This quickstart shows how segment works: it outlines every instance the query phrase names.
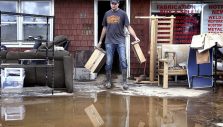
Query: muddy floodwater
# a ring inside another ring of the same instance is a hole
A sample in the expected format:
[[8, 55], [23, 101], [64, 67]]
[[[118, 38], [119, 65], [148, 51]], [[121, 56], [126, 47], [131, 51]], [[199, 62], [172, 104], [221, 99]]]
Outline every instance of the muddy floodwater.
[[1, 116], [0, 127], [100, 127], [98, 126], [105, 127], [213, 127], [223, 126], [223, 90], [221, 87], [216, 93], [210, 92], [209, 94], [194, 98], [175, 98], [177, 97], [166, 98], [138, 96], [133, 96], [110, 94], [109, 92], [93, 93], [75, 93], [71, 96], [58, 96], [36, 97], [1, 97]]

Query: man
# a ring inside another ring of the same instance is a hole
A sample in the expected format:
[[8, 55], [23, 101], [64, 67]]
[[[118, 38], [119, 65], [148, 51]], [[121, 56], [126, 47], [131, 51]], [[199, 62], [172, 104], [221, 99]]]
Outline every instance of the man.
[[111, 72], [112, 68], [114, 51], [117, 50], [119, 56], [119, 60], [122, 72], [123, 82], [122, 81], [123, 89], [126, 90], [128, 89], [127, 79], [127, 63], [126, 56], [125, 37], [124, 28], [126, 27], [131, 35], [135, 38], [136, 41], [139, 41], [138, 37], [136, 36], [135, 32], [131, 26], [130, 27], [129, 21], [127, 15], [124, 11], [119, 8], [119, 0], [111, 0], [110, 2], [111, 10], [109, 10], [105, 13], [102, 24], [104, 26], [103, 27], [98, 45], [97, 47], [100, 47], [102, 43], [102, 41], [106, 34], [105, 42], [106, 54], [106, 64], [105, 68], [106, 72], [106, 77], [107, 81], [105, 85], [106, 89], [110, 89], [112, 85], [111, 78]]

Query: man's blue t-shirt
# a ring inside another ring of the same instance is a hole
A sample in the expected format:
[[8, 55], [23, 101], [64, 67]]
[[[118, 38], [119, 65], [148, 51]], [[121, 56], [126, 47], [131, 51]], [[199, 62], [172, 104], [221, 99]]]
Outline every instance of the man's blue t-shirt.
[[105, 43], [112, 43], [114, 44], [125, 43], [125, 39], [124, 26], [129, 26], [129, 21], [127, 15], [123, 10], [119, 9], [116, 11], [114, 11], [110, 10], [106, 12], [104, 17], [103, 20], [102, 25], [106, 27], [107, 30], [106, 33]]

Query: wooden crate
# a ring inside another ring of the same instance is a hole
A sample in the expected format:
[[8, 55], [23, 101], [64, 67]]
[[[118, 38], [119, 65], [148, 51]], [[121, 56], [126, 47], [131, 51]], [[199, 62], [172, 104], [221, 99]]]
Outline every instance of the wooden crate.
[[131, 43], [133, 51], [134, 51], [134, 53], [136, 56], [139, 62], [142, 63], [146, 61], [146, 59], [144, 55], [138, 42], [136, 41]]
[[106, 54], [104, 50], [100, 48], [95, 48], [95, 49], [91, 56], [87, 62], [84, 67], [93, 73], [98, 73], [102, 66], [104, 65], [105, 61], [105, 56]]

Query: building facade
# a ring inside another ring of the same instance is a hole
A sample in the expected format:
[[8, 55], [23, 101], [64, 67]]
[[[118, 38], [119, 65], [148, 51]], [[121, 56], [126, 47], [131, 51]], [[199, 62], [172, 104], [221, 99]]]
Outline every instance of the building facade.
[[[173, 43], [178, 44], [190, 44], [193, 35], [209, 32], [223, 33], [223, 5], [221, 0], [194, 0], [180, 1], [174, 0], [170, 1], [162, 0], [120, 0], [120, 7], [127, 12], [131, 25], [134, 29], [137, 35], [141, 39], [140, 45], [147, 60], [146, 64], [140, 64], [137, 60], [130, 45], [132, 39], [127, 33], [126, 40], [128, 64], [129, 76], [134, 76], [145, 73], [148, 74], [149, 70], [150, 44], [150, 19], [139, 19], [134, 17], [139, 16], [149, 16], [153, 15], [166, 16], [174, 15], [176, 17], [174, 23]], [[15, 12], [51, 15], [55, 16], [54, 19], [50, 19], [49, 30], [50, 35], [49, 36], [50, 40], [53, 40], [53, 36], [60, 35], [66, 35], [71, 42], [68, 50], [74, 55], [76, 51], [93, 50], [99, 39], [102, 27], [102, 19], [105, 12], [110, 9], [110, 4], [109, 0], [37, 0], [39, 1], [31, 0], [16, 0], [4, 1], [0, 0], [0, 7], [1, 11], [11, 11]], [[47, 27], [45, 19], [14, 18], [12, 17], [2, 16], [2, 24], [9, 24], [2, 28], [2, 38], [6, 40], [25, 40], [30, 34], [34, 36], [44, 33], [44, 31], [39, 29]], [[31, 44], [25, 43], [14, 43], [10, 42], [3, 43], [9, 47], [31, 47]], [[118, 61], [114, 61], [114, 68], [118, 68]]]

